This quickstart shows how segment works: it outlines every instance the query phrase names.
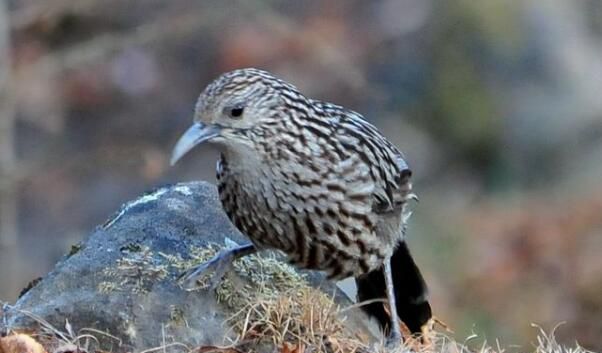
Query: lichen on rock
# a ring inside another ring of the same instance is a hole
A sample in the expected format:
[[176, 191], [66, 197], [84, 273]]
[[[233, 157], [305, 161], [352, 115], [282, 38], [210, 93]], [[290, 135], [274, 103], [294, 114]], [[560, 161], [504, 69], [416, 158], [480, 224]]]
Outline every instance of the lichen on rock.
[[[338, 303], [352, 304], [334, 285], [318, 273], [300, 273], [281, 259], [277, 254], [266, 252], [237, 260], [231, 270], [212, 292], [202, 286], [197, 290], [187, 291], [180, 287], [178, 279], [183, 272], [209, 259], [229, 243], [241, 244], [248, 241], [235, 229], [222, 210], [215, 187], [207, 183], [193, 182], [161, 188], [127, 204], [103, 226], [99, 227], [74, 251], [57, 263], [56, 268], [25, 293], [7, 312], [3, 329], [10, 331], [38, 331], [46, 327], [63, 328], [67, 321], [75, 334], [89, 328], [101, 333], [96, 348], [114, 351], [138, 351], [167, 344], [195, 347], [203, 345], [220, 345], [243, 337], [248, 338], [250, 326], [241, 325], [263, 317], [262, 310], [271, 308], [283, 298], [295, 301], [311, 287], [319, 288]], [[262, 309], [253, 305], [263, 305]]]

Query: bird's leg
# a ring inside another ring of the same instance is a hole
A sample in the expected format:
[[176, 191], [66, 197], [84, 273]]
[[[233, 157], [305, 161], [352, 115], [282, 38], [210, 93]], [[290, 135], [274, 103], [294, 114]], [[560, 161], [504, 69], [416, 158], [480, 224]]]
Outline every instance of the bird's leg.
[[390, 317], [390, 331], [389, 336], [386, 343], [387, 347], [394, 349], [400, 346], [402, 337], [400, 328], [398, 315], [396, 306], [396, 302], [392, 274], [391, 263], [390, 259], [386, 259], [384, 266], [384, 270], [386, 287], [387, 296], [389, 305]]
[[187, 271], [180, 276], [180, 280], [183, 288], [187, 290], [192, 290], [198, 288], [197, 281], [202, 277], [212, 272], [214, 272], [209, 281], [209, 288], [213, 289], [217, 287], [223, 277], [232, 266], [233, 261], [239, 258], [255, 253], [257, 250], [254, 245], [249, 243], [250, 244], [240, 245], [235, 247], [222, 250], [211, 259], [206, 262], [192, 268]]

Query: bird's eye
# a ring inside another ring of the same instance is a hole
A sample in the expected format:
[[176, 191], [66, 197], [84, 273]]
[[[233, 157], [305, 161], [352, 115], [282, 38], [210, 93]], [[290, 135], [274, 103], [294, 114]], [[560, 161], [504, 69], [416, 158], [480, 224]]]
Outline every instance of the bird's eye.
[[238, 118], [242, 117], [244, 111], [244, 107], [240, 106], [236, 106], [228, 109], [227, 110], [228, 115], [232, 118]]

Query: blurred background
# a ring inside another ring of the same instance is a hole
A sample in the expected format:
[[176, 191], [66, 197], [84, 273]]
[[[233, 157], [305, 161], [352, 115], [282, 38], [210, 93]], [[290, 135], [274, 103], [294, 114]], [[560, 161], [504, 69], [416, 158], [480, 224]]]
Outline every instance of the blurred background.
[[536, 332], [531, 322], [549, 330], [564, 321], [556, 333], [560, 341], [572, 344], [576, 340], [589, 349], [602, 349], [602, 1], [524, 0], [455, 1], [403, 0], [325, 2], [241, 1], [0, 0], [0, 300], [13, 301], [29, 281], [48, 272], [59, 258], [125, 202], [150, 189], [166, 183], [199, 179], [214, 181], [215, 151], [200, 148], [174, 168], [167, 167], [172, 145], [190, 123], [195, 100], [205, 84], [226, 70], [251, 66], [266, 69], [297, 85], [308, 96], [334, 102], [362, 113], [402, 149], [415, 173], [415, 188], [421, 200], [411, 221], [409, 242], [429, 284], [435, 313], [462, 339], [474, 332], [492, 342], [529, 348]]

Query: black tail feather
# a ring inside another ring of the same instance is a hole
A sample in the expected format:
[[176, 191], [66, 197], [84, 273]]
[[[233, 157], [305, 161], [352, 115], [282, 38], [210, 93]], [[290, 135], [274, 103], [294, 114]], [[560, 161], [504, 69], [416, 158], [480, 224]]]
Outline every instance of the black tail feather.
[[[395, 291], [397, 311], [400, 318], [412, 333], [420, 333], [423, 325], [427, 323], [432, 316], [431, 308], [427, 298], [427, 288], [423, 278], [410, 253], [406, 243], [402, 241], [395, 251], [391, 259], [392, 273]], [[358, 302], [362, 302], [374, 299], [386, 299], [386, 287], [383, 268], [356, 278]], [[389, 332], [390, 319], [381, 302], [375, 302], [361, 306], [363, 310], [378, 321], [384, 331]]]

